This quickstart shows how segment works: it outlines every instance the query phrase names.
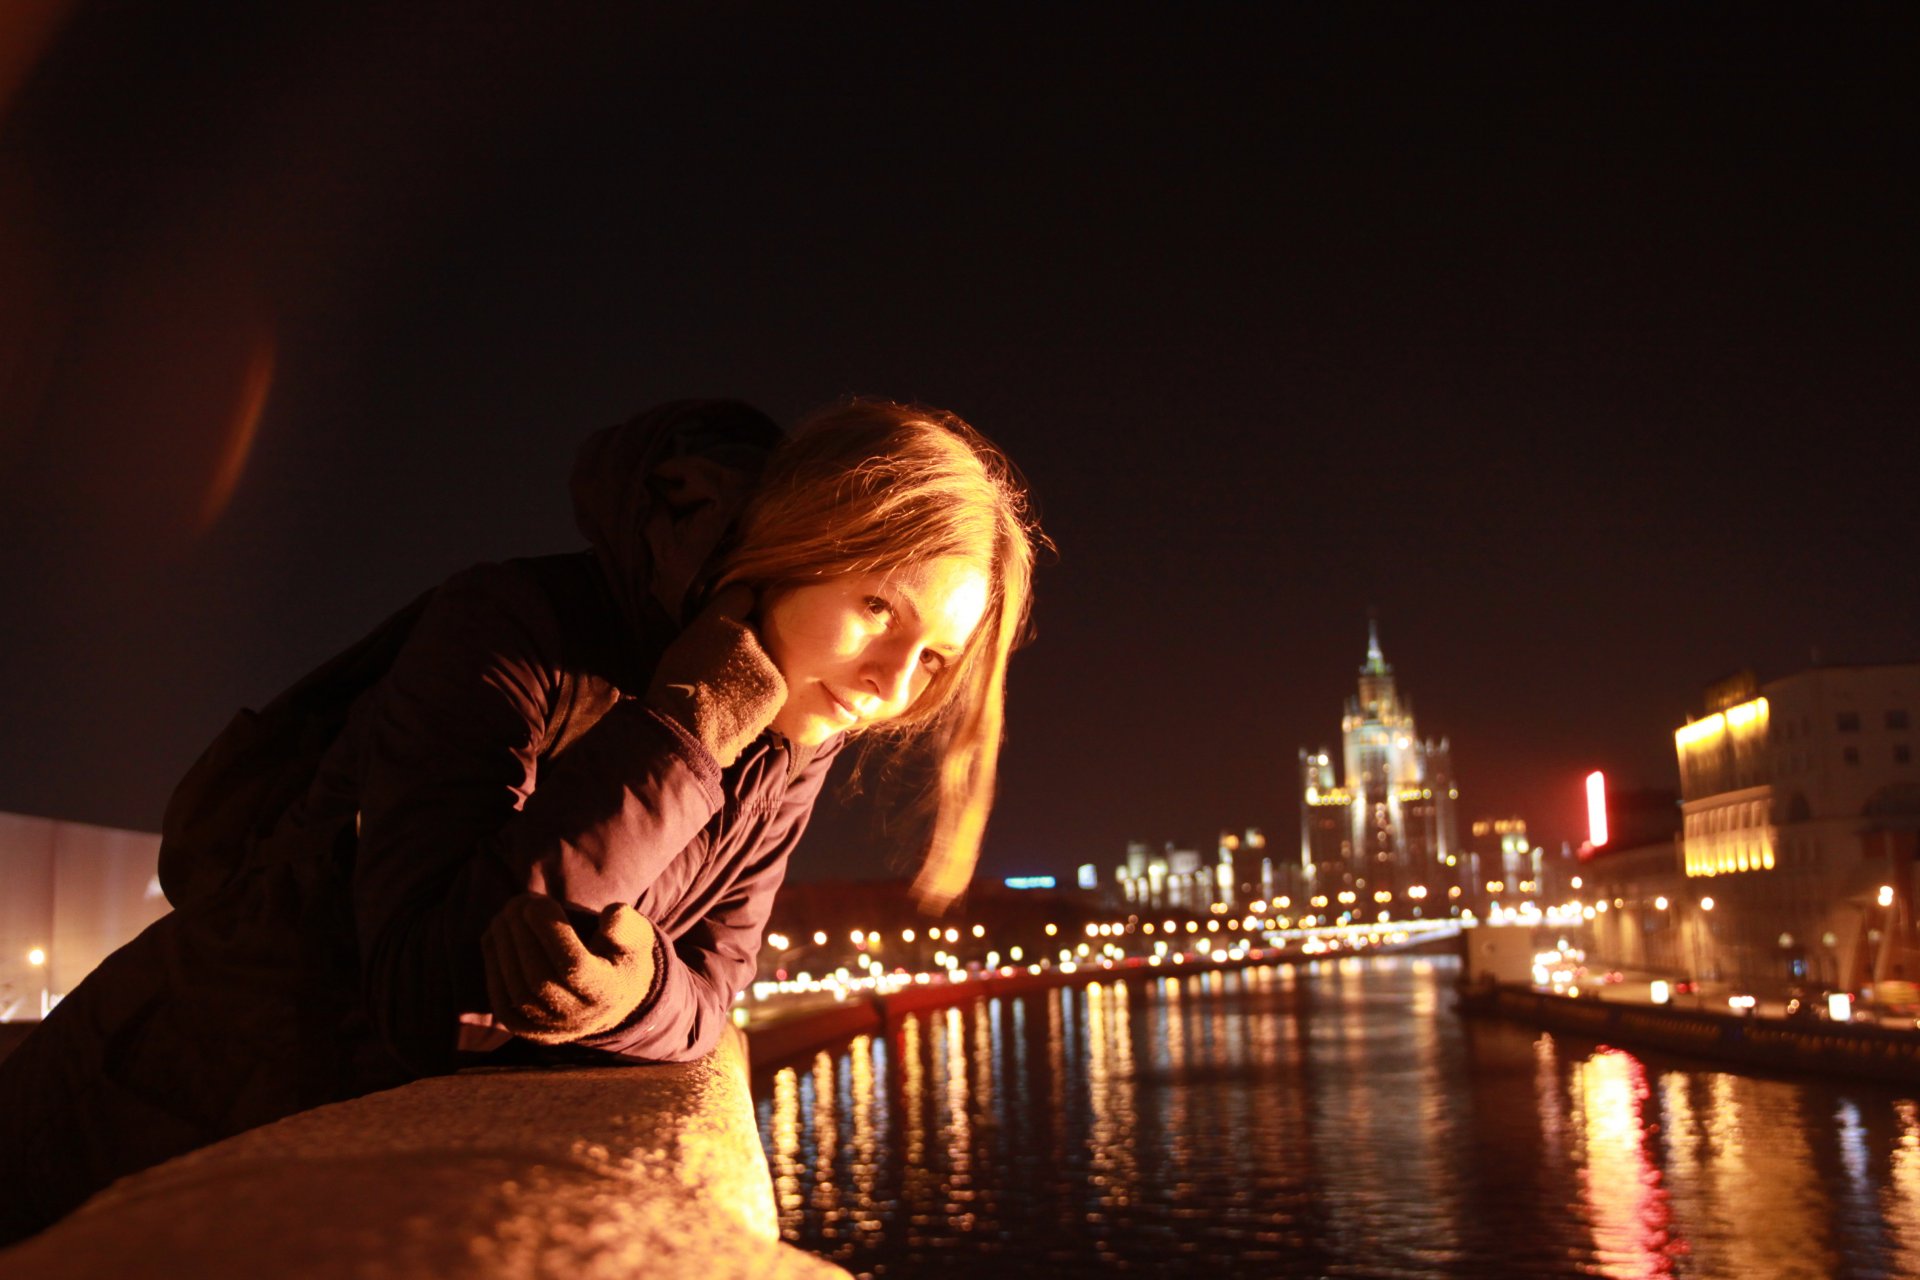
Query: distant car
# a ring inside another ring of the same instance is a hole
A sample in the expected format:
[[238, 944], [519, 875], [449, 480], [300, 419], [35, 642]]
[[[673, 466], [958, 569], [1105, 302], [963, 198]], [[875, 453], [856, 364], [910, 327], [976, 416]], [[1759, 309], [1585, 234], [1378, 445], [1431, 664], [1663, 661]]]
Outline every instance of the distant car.
[[1618, 970], [1611, 970], [1604, 974], [1602, 981], [1606, 984], [1616, 984], [1624, 981], [1624, 974]]
[[1680, 980], [1671, 984], [1671, 990], [1676, 994], [1698, 994], [1698, 983], [1692, 980]]

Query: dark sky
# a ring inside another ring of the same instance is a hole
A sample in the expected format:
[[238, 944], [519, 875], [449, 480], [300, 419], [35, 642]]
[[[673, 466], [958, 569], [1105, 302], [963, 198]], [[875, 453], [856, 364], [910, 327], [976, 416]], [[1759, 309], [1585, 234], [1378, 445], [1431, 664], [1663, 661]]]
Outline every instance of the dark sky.
[[[1423, 732], [1451, 738], [1466, 817], [1521, 812], [1547, 840], [1576, 837], [1580, 775], [1595, 766], [1642, 785], [1673, 785], [1671, 731], [1724, 674], [1917, 658], [1916, 361], [1915, 11], [1902, 7], [1196, 5], [1118, 16], [1107, 6], [390, 3], [33, 3], [0, 18], [0, 808], [154, 830], [169, 786], [238, 705], [253, 705], [463, 564], [575, 547], [563, 485], [573, 448], [588, 431], [668, 397], [740, 395], [786, 420], [848, 391], [918, 399], [957, 410], [1004, 444], [1029, 475], [1060, 554], [1039, 576], [1039, 641], [1015, 662], [1002, 796], [982, 868], [992, 876], [1116, 861], [1129, 838], [1206, 842], [1223, 827], [1296, 832], [1295, 749], [1336, 743], [1372, 609]], [[863, 819], [828, 816], [795, 875], [877, 874]]]

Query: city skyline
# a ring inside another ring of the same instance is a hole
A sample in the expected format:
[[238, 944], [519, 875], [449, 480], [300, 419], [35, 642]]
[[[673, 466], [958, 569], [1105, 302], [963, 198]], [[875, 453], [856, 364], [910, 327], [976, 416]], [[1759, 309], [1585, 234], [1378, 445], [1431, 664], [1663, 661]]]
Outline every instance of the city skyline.
[[[1216, 12], [1146, 16], [1009, 15], [875, 11], [841, 24], [791, 12], [649, 14], [616, 4], [541, 15], [512, 6], [413, 0], [374, 13], [298, 0], [282, 5], [72, 6], [0, 98], [0, 413], [0, 809], [152, 831], [172, 785], [238, 706], [255, 706], [465, 564], [578, 547], [563, 490], [574, 448], [592, 429], [678, 395], [740, 395], [786, 421], [850, 391], [950, 406], [1001, 442], [1027, 473], [1059, 554], [1038, 571], [1036, 642], [1014, 660], [999, 805], [985, 838], [983, 878], [1111, 864], [1134, 838], [1207, 846], [1219, 830], [1292, 828], [1296, 755], [1346, 694], [1370, 608], [1407, 683], [1455, 751], [1465, 820], [1521, 813], [1547, 848], [1583, 834], [1581, 779], [1600, 768], [1624, 787], [1673, 787], [1672, 737], [1706, 685], [1748, 668], [1766, 682], [1818, 664], [1913, 661], [1920, 632], [1905, 435], [1916, 393], [1913, 210], [1899, 187], [1916, 115], [1903, 59], [1916, 19], [1894, 10], [1822, 16], [1817, 40], [1788, 16], [1681, 13]], [[914, 852], [910, 821], [823, 805], [794, 877], [898, 874]]]

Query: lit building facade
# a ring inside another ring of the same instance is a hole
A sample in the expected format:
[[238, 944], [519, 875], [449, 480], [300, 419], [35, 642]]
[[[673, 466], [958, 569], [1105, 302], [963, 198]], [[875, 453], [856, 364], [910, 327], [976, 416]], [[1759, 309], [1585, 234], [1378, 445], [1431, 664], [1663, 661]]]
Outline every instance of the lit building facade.
[[1455, 886], [1462, 879], [1456, 814], [1458, 798], [1447, 739], [1422, 739], [1418, 734], [1410, 701], [1402, 697], [1379, 644], [1377, 626], [1370, 624], [1367, 659], [1360, 669], [1357, 693], [1348, 699], [1342, 722], [1342, 779], [1335, 780], [1333, 755], [1325, 748], [1299, 752], [1301, 798], [1300, 873], [1313, 893], [1324, 894], [1344, 889], [1397, 892], [1413, 887]]
[[1681, 797], [1670, 789], [1611, 789], [1601, 782], [1597, 831], [1592, 803], [1589, 808], [1589, 839], [1583, 843], [1565, 895], [1555, 893], [1549, 901], [1565, 901], [1569, 896], [1589, 904], [1593, 944], [1590, 954], [1608, 966], [1675, 981], [1688, 978], [1713, 984], [1725, 981], [1709, 930], [1714, 902], [1710, 894], [1692, 895], [1681, 867]]
[[1542, 900], [1542, 849], [1532, 843], [1525, 818], [1519, 816], [1475, 819], [1463, 847], [1455, 852], [1455, 863], [1449, 868], [1463, 888], [1464, 901], [1480, 912], [1497, 903], [1511, 908], [1520, 902]]
[[1471, 827], [1473, 839], [1468, 863], [1475, 878], [1484, 874], [1493, 883], [1512, 886], [1516, 892], [1531, 892], [1520, 887], [1538, 879], [1541, 850], [1531, 844], [1525, 819], [1516, 817], [1476, 820]]
[[1126, 861], [1115, 871], [1122, 898], [1128, 905], [1157, 909], [1204, 910], [1211, 900], [1218, 874], [1210, 867], [1204, 867], [1198, 850], [1180, 849], [1169, 843], [1157, 851], [1144, 841], [1129, 842]]
[[1256, 827], [1240, 833], [1222, 832], [1211, 864], [1205, 861], [1197, 850], [1181, 850], [1170, 843], [1157, 851], [1145, 842], [1129, 842], [1126, 861], [1114, 873], [1122, 902], [1135, 907], [1207, 912], [1216, 907], [1239, 909], [1249, 903], [1276, 897], [1276, 870], [1268, 853], [1265, 835]]
[[1920, 979], [1920, 953], [1915, 941], [1913, 868], [1920, 821], [1920, 768], [1915, 762], [1914, 716], [1920, 709], [1920, 663], [1815, 668], [1758, 686], [1749, 673], [1710, 688], [1704, 714], [1674, 731], [1683, 803], [1678, 859], [1693, 900], [1711, 898], [1711, 940], [1720, 968], [1729, 979], [1765, 990], [1786, 983], [1855, 988], [1882, 981]]
[[1240, 909], [1254, 902], [1269, 901], [1280, 895], [1280, 886], [1264, 833], [1259, 828], [1248, 828], [1242, 833], [1224, 832], [1219, 836], [1217, 873], [1219, 890], [1216, 900], [1230, 909]]

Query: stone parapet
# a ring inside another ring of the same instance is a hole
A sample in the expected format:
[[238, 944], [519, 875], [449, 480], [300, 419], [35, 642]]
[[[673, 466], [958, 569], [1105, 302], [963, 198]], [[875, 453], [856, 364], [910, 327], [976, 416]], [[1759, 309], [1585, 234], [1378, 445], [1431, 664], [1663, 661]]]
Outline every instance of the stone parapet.
[[4, 1280], [257, 1275], [304, 1278], [543, 1277], [571, 1280], [637, 1276], [804, 1280], [847, 1273], [779, 1241], [772, 1186], [754, 1122], [741, 1036], [731, 1031], [709, 1058], [683, 1066], [470, 1070], [310, 1111], [203, 1149], [117, 1183], [49, 1230], [0, 1255]]

